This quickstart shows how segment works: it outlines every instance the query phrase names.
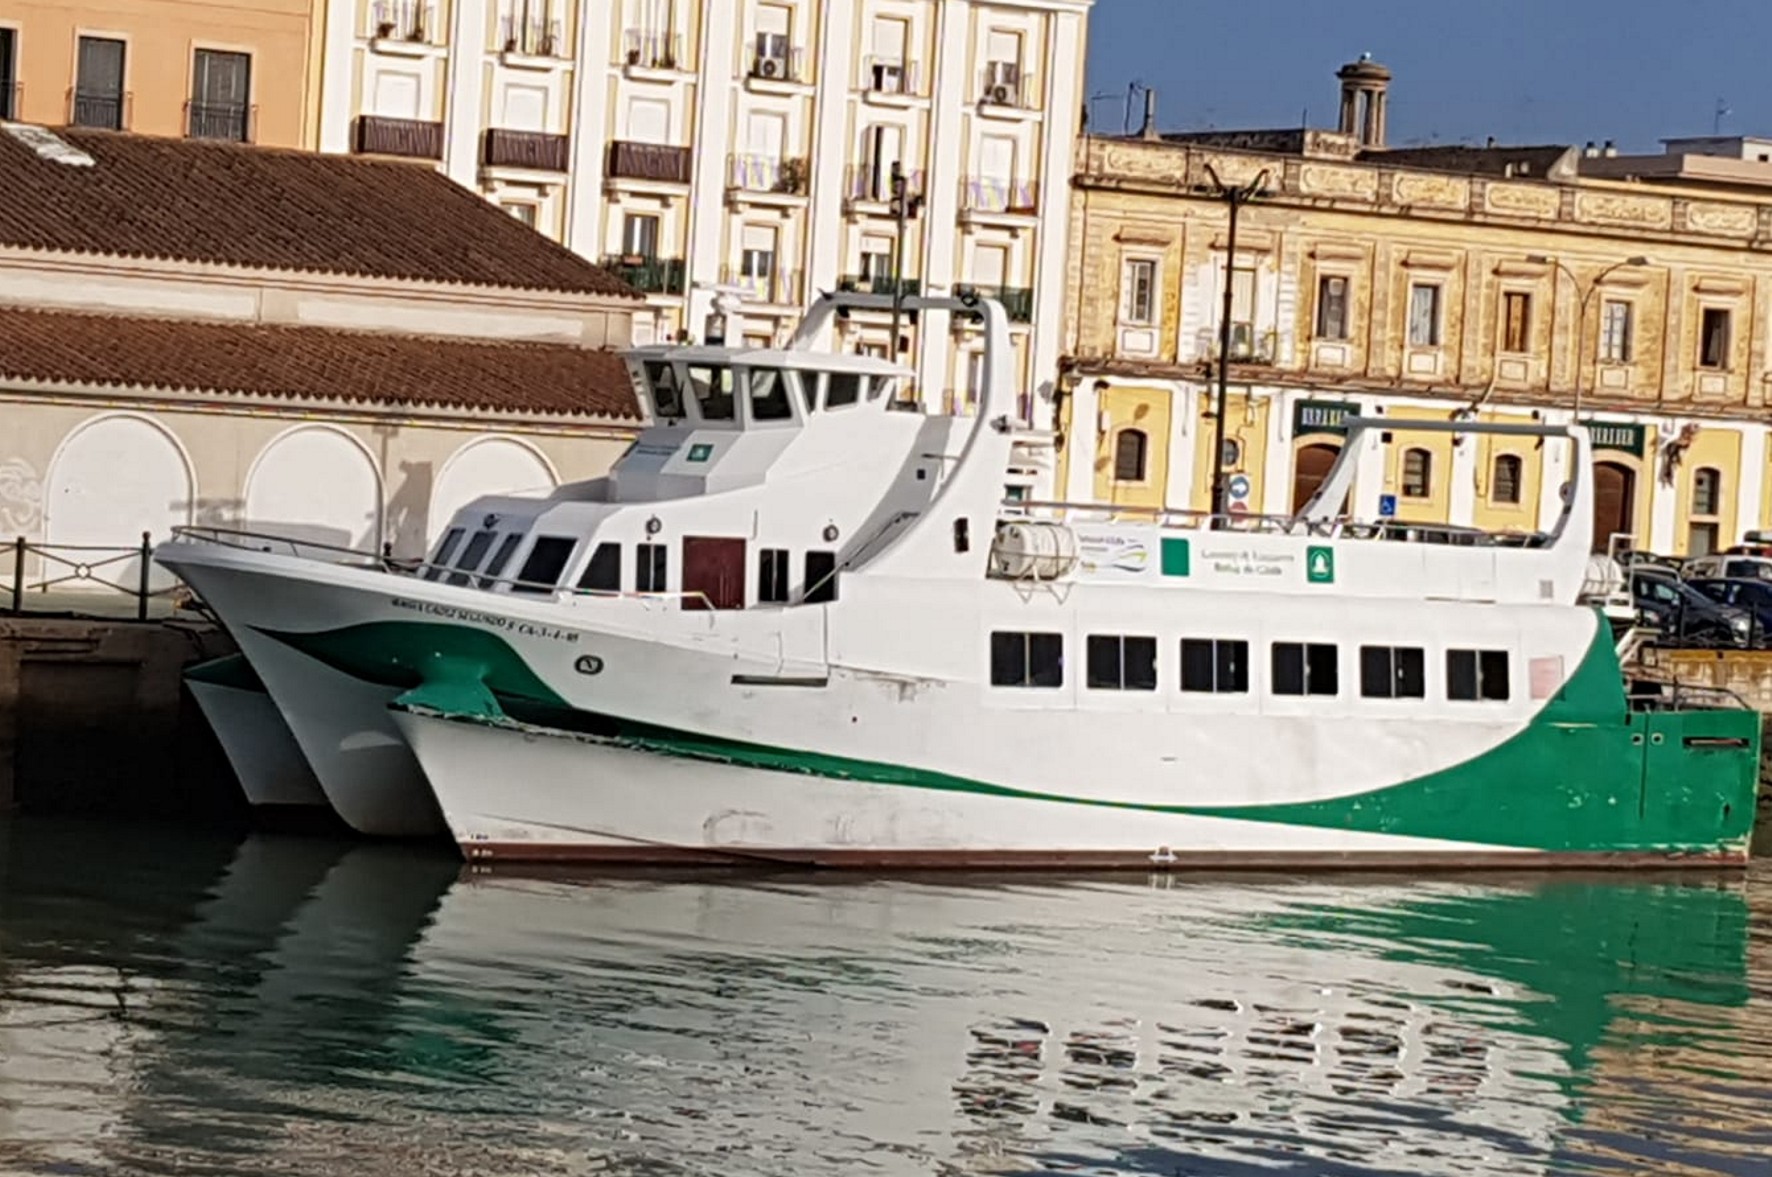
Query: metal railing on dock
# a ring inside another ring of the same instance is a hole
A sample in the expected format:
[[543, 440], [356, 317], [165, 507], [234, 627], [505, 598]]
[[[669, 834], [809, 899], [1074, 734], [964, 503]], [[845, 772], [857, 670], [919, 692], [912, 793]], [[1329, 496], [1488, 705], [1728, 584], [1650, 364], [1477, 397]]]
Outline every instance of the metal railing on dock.
[[[53, 609], [26, 609], [28, 595], [91, 590], [108, 590], [134, 600], [137, 620], [147, 620], [151, 600], [170, 597], [181, 587], [176, 582], [154, 588], [151, 533], [142, 532], [139, 543], [132, 546], [40, 543], [18, 536], [13, 540], [10, 585], [10, 614], [21, 615], [27, 612], [67, 612], [69, 603], [66, 597], [59, 597]], [[39, 562], [35, 577], [26, 574], [32, 556]]]

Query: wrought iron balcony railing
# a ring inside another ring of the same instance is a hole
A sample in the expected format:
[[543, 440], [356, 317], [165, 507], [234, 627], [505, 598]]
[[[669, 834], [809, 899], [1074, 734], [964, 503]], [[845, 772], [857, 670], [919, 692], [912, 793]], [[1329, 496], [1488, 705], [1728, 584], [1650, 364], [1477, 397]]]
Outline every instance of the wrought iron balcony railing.
[[889, 275], [862, 273], [839, 276], [838, 291], [886, 295], [901, 294], [905, 297], [917, 297], [921, 291], [921, 278], [909, 277], [895, 279]]
[[482, 164], [492, 167], [508, 167], [562, 173], [570, 171], [570, 138], [565, 135], [497, 128], [489, 128], [483, 133]]
[[388, 155], [435, 160], [442, 160], [444, 152], [444, 129], [442, 123], [363, 114], [356, 119], [351, 147], [355, 153]]
[[995, 285], [982, 285], [960, 284], [955, 287], [957, 294], [973, 293], [982, 298], [993, 299], [1001, 303], [1008, 318], [1013, 322], [1028, 323], [1033, 319], [1034, 293], [1033, 288]]
[[186, 122], [188, 138], [224, 140], [246, 143], [253, 142], [256, 107], [240, 103], [220, 103], [193, 101], [186, 103]]
[[617, 140], [610, 144], [606, 174], [610, 177], [635, 179], [677, 184], [688, 184], [691, 180], [693, 163], [691, 148]]
[[105, 92], [76, 89], [69, 93], [69, 121], [71, 125], [101, 129], [118, 130], [126, 129], [130, 94], [122, 92]]
[[679, 258], [664, 259], [637, 255], [610, 254], [601, 259], [603, 266], [619, 276], [630, 285], [646, 294], [682, 295], [686, 288], [685, 262]]

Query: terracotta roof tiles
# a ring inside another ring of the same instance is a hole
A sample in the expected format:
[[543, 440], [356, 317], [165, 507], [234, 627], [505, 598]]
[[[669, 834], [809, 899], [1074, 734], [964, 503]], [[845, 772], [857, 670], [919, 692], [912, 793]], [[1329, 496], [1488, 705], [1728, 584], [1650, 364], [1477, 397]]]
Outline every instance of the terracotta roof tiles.
[[637, 423], [640, 415], [624, 362], [613, 352], [559, 344], [504, 342], [366, 333], [315, 327], [183, 321], [0, 308], [0, 378], [123, 388], [336, 401], [414, 408], [599, 417]]
[[56, 161], [20, 139], [43, 131], [10, 124], [0, 138], [0, 245], [64, 252], [216, 263], [243, 267], [630, 297], [639, 295], [621, 279], [521, 224], [429, 166], [404, 162], [72, 128], [48, 132], [91, 159], [90, 166]]

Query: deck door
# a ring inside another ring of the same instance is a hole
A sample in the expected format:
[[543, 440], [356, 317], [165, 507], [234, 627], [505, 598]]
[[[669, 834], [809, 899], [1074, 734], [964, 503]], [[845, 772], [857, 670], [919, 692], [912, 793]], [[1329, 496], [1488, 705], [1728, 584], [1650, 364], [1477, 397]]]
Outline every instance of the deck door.
[[743, 538], [707, 537], [687, 537], [683, 540], [682, 583], [684, 609], [743, 609], [745, 604], [747, 545]]

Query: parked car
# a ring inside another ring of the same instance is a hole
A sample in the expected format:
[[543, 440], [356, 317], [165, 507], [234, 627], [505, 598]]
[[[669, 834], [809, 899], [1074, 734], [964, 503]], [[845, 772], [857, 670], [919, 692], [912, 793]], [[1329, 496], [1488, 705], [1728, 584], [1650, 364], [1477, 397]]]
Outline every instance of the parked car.
[[1747, 646], [1755, 628], [1751, 615], [1742, 609], [1720, 603], [1660, 568], [1639, 567], [1633, 569], [1631, 579], [1632, 593], [1641, 622], [1658, 629], [1666, 640], [1680, 644], [1707, 646]]
[[1718, 580], [1723, 579], [1754, 579], [1772, 582], [1772, 559], [1766, 556], [1732, 551], [1731, 552], [1694, 557], [1686, 561], [1682, 569], [1683, 575], [1688, 579]]
[[1695, 579], [1686, 581], [1689, 585], [1713, 600], [1742, 610], [1751, 614], [1756, 626], [1756, 645], [1766, 644], [1768, 634], [1772, 634], [1772, 580], [1736, 578], [1732, 579]]

